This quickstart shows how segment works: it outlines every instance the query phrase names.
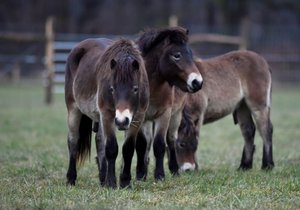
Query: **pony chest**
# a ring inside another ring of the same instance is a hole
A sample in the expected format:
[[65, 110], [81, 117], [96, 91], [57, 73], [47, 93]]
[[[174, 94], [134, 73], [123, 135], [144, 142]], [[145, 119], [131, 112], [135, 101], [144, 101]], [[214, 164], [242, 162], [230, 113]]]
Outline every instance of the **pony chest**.
[[[165, 113], [166, 110], [172, 108], [173, 100], [172, 91], [170, 95], [158, 95], [155, 97], [151, 97], [150, 99], [148, 108], [146, 114], [146, 119], [149, 120], [154, 120], [156, 119]], [[170, 96], [171, 94], [171, 98]]]
[[146, 113], [145, 120], [154, 120], [158, 118], [160, 116], [165, 112], [165, 109], [164, 108], [160, 108], [153, 106], [149, 106]]

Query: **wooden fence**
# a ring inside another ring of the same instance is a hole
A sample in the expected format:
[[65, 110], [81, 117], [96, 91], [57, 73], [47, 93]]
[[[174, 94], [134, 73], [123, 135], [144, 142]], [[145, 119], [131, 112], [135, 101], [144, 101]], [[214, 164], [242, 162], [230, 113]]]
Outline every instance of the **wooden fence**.
[[[49, 104], [53, 103], [54, 97], [54, 93], [63, 93], [64, 87], [63, 89], [65, 74], [65, 66], [68, 54], [71, 50], [79, 41], [91, 36], [89, 35], [64, 34], [64, 39], [60, 40], [54, 30], [54, 21], [53, 17], [49, 17], [46, 21], [45, 28], [45, 34], [21, 33], [14, 33], [8, 32], [4, 33], [0, 33], [0, 39], [26, 42], [35, 41], [44, 42], [45, 44], [45, 103]], [[190, 43], [204, 42], [225, 43], [230, 44], [237, 45], [239, 49], [246, 49], [247, 47], [248, 21], [246, 20], [241, 23], [241, 32], [240, 36], [231, 36], [216, 34], [191, 34], [189, 38]], [[171, 16], [169, 20], [169, 26], [174, 26], [178, 25], [178, 20], [176, 16]], [[121, 36], [102, 35], [102, 37], [111, 38], [116, 38]], [[126, 35], [121, 37], [132, 38], [135, 36]], [[73, 42], [67, 37], [72, 37]], [[95, 37], [97, 35], [91, 35]]]
[[[46, 103], [49, 104], [53, 102], [53, 93], [62, 93], [63, 91], [64, 77], [65, 65], [67, 57], [69, 53], [76, 43], [77, 42], [71, 41], [61, 41], [55, 40], [55, 34], [53, 24], [53, 19], [51, 18], [47, 20], [46, 27], [46, 67], [47, 71], [46, 76]], [[216, 34], [191, 34], [189, 38], [190, 43], [203, 42], [225, 43], [237, 45], [239, 49], [246, 49], [247, 45], [248, 21], [244, 20], [242, 24], [240, 36], [231, 36]], [[171, 16], [169, 20], [169, 26], [176, 26], [178, 22], [177, 16]]]

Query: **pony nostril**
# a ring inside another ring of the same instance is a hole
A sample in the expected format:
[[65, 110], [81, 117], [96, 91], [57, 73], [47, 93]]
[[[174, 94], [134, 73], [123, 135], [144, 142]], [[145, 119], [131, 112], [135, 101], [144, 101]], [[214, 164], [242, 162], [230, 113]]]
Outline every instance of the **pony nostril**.
[[127, 125], [125, 126], [129, 125], [129, 118], [127, 116], [124, 121], [124, 125]]
[[195, 91], [200, 90], [202, 87], [203, 82], [201, 82], [196, 79], [195, 78], [192, 82], [192, 86]]
[[127, 117], [125, 117], [124, 120], [121, 121], [117, 118], [115, 118], [115, 122], [116, 126], [120, 127], [121, 128], [127, 127], [129, 124], [129, 118]]
[[120, 123], [118, 119], [116, 117], [115, 119], [115, 123], [118, 127], [120, 124]]

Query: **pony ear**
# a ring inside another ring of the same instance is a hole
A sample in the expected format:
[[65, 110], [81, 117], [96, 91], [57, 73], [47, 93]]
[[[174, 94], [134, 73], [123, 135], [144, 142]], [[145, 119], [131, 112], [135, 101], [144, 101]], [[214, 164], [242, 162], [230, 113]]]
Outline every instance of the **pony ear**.
[[138, 39], [137, 42], [141, 51], [143, 55], [146, 55], [151, 49], [162, 41], [166, 40], [168, 43], [168, 39], [172, 44], [172, 42], [179, 43], [183, 42], [187, 42], [187, 35], [188, 31], [184, 28], [180, 27], [173, 27], [171, 28], [156, 30], [154, 29], [143, 32]]
[[139, 64], [137, 60], [134, 60], [132, 63], [132, 65], [134, 69], [134, 70], [138, 70], [139, 68]]
[[137, 41], [139, 48], [143, 54], [147, 54], [156, 43], [158, 41], [156, 41], [159, 34], [157, 30], [149, 30], [142, 32], [140, 36]]
[[117, 63], [113, 58], [110, 63], [110, 68], [113, 69], [114, 69]]

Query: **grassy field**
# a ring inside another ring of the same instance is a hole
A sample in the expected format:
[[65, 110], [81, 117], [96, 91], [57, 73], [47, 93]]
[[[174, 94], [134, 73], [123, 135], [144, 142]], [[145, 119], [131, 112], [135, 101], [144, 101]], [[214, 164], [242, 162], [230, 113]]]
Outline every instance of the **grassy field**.
[[[77, 185], [73, 187], [65, 187], [66, 180], [65, 176], [68, 163], [66, 112], [62, 95], [55, 95], [55, 104], [51, 106], [45, 106], [43, 102], [44, 97], [42, 85], [37, 82], [23, 82], [18, 85], [0, 84], [0, 209], [248, 209], [300, 209], [300, 88], [274, 88], [272, 116], [274, 127], [274, 157], [276, 166], [272, 172], [265, 172], [260, 170], [262, 151], [261, 137], [256, 136], [256, 151], [254, 161], [254, 168], [247, 172], [236, 171], [240, 161], [243, 143], [238, 126], [234, 126], [231, 116], [213, 124], [205, 126], [202, 131], [202, 137], [198, 150], [198, 161], [201, 169], [197, 172], [184, 174], [173, 178], [168, 171], [165, 181], [156, 183], [153, 177], [153, 157], [151, 161], [149, 179], [144, 182], [133, 181], [131, 189], [118, 189], [114, 190], [100, 187], [97, 176], [98, 172], [94, 159], [96, 146], [92, 143], [92, 159], [79, 169]], [[119, 153], [117, 170], [119, 175], [120, 159]], [[135, 175], [134, 166], [132, 170]]]

